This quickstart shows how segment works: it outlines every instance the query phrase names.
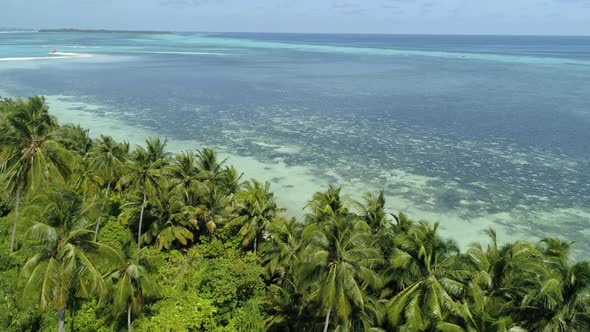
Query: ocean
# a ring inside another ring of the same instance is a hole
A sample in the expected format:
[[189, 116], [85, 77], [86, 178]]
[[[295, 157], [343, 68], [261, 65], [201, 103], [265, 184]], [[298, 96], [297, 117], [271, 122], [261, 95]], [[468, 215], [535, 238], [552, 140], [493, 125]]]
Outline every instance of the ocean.
[[[590, 174], [590, 37], [278, 34], [230, 33], [179, 33], [171, 35], [0, 32], [0, 96], [44, 95], [62, 122], [74, 122], [91, 129], [92, 136], [104, 133], [136, 144], [153, 135], [167, 137], [172, 151], [215, 147], [249, 177], [270, 181], [281, 203], [292, 216], [303, 216], [305, 203], [315, 191], [325, 190], [329, 184], [338, 185], [355, 200], [367, 191], [384, 190], [390, 212], [406, 211], [411, 218], [439, 222], [444, 235], [455, 237], [464, 248], [471, 242], [485, 240], [482, 229], [495, 227], [502, 242], [556, 236], [575, 241], [578, 254], [590, 252]], [[49, 59], [52, 49], [66, 54], [56, 59]]]

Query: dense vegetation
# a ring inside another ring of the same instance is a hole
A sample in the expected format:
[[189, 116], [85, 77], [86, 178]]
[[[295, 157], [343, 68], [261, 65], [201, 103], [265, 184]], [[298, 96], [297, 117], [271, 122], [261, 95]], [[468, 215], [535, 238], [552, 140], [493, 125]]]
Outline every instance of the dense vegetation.
[[462, 253], [454, 241], [438, 236], [438, 225], [412, 221], [402, 214], [386, 215], [383, 193], [366, 194], [361, 202], [351, 201], [334, 186], [313, 195], [307, 206], [305, 221], [284, 218], [268, 185], [254, 180], [244, 181], [236, 169], [219, 160], [214, 150], [188, 151], [173, 155], [166, 150], [166, 141], [149, 137], [145, 145], [133, 148], [108, 136], [90, 139], [87, 131], [75, 125], [59, 125], [39, 96], [26, 100], [0, 99], [0, 169], [2, 189], [0, 203], [0, 331], [46, 330], [101, 331], [316, 331], [590, 331], [590, 264], [570, 261], [569, 254], [572, 243], [549, 237], [537, 243], [523, 241], [499, 245], [494, 230], [488, 229], [489, 245], [473, 244]]

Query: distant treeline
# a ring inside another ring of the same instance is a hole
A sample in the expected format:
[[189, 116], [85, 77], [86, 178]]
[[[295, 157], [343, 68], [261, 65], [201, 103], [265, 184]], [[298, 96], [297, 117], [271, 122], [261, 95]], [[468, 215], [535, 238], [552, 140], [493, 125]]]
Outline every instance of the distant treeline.
[[119, 33], [140, 34], [174, 34], [174, 32], [168, 31], [153, 31], [131, 30], [118, 30], [96, 29], [40, 29], [39, 32], [63, 32], [74, 33], [72, 32], [81, 33]]

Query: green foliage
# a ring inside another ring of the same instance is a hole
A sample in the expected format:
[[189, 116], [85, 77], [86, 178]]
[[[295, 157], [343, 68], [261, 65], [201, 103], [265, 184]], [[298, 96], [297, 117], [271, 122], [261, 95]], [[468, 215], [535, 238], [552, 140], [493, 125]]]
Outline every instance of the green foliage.
[[4, 252], [0, 254], [0, 330], [5, 331], [24, 331], [32, 325], [36, 317], [36, 313], [33, 307], [23, 310], [17, 307], [17, 295], [14, 291], [16, 287], [16, 283], [19, 266], [16, 261], [14, 256], [9, 256]]
[[0, 218], [1, 218], [9, 214], [13, 207], [13, 204], [10, 199], [8, 195], [1, 193], [0, 194]]
[[252, 299], [261, 298], [265, 293], [265, 285], [261, 277], [261, 268], [256, 262], [255, 258], [251, 256], [247, 256], [242, 258], [218, 258], [199, 261], [195, 262], [197, 269], [197, 273], [194, 279], [196, 287], [204, 298], [210, 299], [219, 309], [216, 318], [220, 324], [225, 325], [229, 323], [235, 314], [235, 309], [244, 305], [248, 300]]
[[226, 226], [230, 228], [239, 228], [238, 233], [242, 239], [242, 243], [245, 249], [253, 246], [254, 253], [256, 256], [257, 245], [264, 240], [264, 236], [268, 231], [270, 226], [282, 209], [278, 208], [274, 198], [274, 194], [270, 190], [270, 183], [263, 184], [255, 180], [246, 182], [243, 191], [238, 194], [238, 201], [237, 216], [230, 221]]
[[217, 309], [210, 300], [199, 297], [197, 293], [172, 287], [166, 287], [161, 291], [166, 294], [164, 299], [148, 306], [146, 315], [135, 321], [133, 325], [134, 329], [140, 331], [160, 331], [164, 332], [173, 331], [183, 332], [194, 331], [214, 331], [217, 326], [215, 319]]
[[264, 330], [262, 322], [263, 320], [263, 315], [261, 309], [261, 305], [255, 301], [247, 301], [238, 311], [236, 318], [233, 319], [229, 326], [232, 330], [240, 332], [263, 332]]
[[106, 222], [100, 230], [98, 240], [100, 242], [116, 248], [120, 248], [129, 254], [131, 254], [131, 247], [136, 250], [136, 246], [133, 239], [133, 235], [129, 228], [121, 224], [115, 217], [111, 216]]
[[474, 244], [462, 253], [453, 240], [440, 238], [437, 224], [411, 221], [405, 214], [388, 215], [383, 192], [365, 194], [360, 202], [353, 202], [334, 185], [311, 196], [303, 222], [283, 216], [268, 183], [252, 180], [241, 183], [241, 174], [209, 148], [172, 155], [166, 149], [166, 141], [151, 137], [131, 152], [128, 145], [105, 136], [92, 140], [85, 129], [72, 125], [59, 126], [40, 97], [26, 99], [0, 99], [0, 202], [0, 331], [54, 331], [60, 322], [62, 331], [122, 331], [129, 327], [137, 331], [289, 331], [524, 331], [590, 331], [590, 262], [571, 260], [572, 243], [548, 237], [537, 243], [522, 241], [501, 244], [494, 230], [486, 229], [489, 245]]
[[60, 330], [63, 330], [64, 320], [66, 311], [76, 297], [87, 298], [93, 296], [102, 297], [106, 291], [105, 284], [101, 274], [92, 258], [91, 250], [103, 247], [90, 242], [91, 231], [87, 227], [87, 222], [85, 216], [86, 211], [83, 207], [81, 199], [76, 192], [68, 191], [58, 191], [54, 189], [49, 191], [47, 196], [41, 196], [37, 204], [46, 206], [38, 217], [38, 221], [26, 232], [27, 246], [22, 253], [27, 255], [28, 259], [21, 269], [17, 279], [17, 287], [20, 293], [18, 304], [23, 308], [31, 306], [37, 306], [38, 310], [43, 313], [53, 309], [58, 313]]
[[380, 281], [373, 268], [380, 260], [379, 252], [372, 245], [370, 229], [366, 223], [358, 219], [335, 216], [326, 222], [309, 224], [303, 231], [302, 235], [305, 247], [302, 252], [301, 264], [297, 272], [297, 281], [306, 295], [312, 300], [320, 303], [326, 316], [332, 314], [336, 322], [346, 328], [350, 326], [353, 311], [365, 311], [366, 293], [370, 287], [377, 287]]
[[72, 318], [67, 321], [66, 330], [70, 331], [89, 332], [102, 332], [115, 331], [119, 330], [119, 326], [124, 326], [121, 320], [113, 319], [108, 310], [104, 305], [99, 305], [94, 299], [87, 301], [80, 301], [76, 307], [72, 309], [68, 318]]

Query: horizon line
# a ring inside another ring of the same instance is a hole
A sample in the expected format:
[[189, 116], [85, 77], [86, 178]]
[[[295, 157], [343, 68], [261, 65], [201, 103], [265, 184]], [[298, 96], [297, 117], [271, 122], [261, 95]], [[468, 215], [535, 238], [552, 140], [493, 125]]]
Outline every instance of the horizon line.
[[389, 32], [328, 32], [316, 31], [312, 32], [292, 31], [233, 31], [225, 30], [227, 31], [185, 30], [170, 30], [136, 29], [91, 28], [45, 28], [0, 28], [0, 31], [9, 31], [38, 32], [41, 30], [73, 30], [104, 31], [122, 32], [126, 31], [143, 32], [190, 33], [216, 33], [239, 34], [291, 34], [314, 35], [381, 35], [414, 36], [474, 36], [515, 37], [590, 37], [590, 34], [548, 34], [526, 33], [516, 33], [512, 34], [496, 33], [438, 33], [426, 32], [422, 33], [414, 32], [405, 32], [401, 33]]

